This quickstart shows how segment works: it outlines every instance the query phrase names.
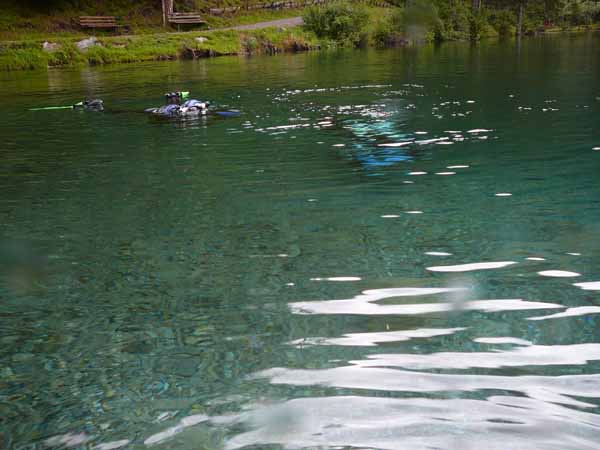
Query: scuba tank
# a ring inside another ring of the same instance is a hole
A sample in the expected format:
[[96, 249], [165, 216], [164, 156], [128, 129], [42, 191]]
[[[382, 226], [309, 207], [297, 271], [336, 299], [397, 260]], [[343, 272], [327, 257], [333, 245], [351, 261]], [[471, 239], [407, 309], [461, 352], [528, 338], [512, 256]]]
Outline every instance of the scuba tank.
[[165, 93], [165, 97], [169, 103], [178, 103], [189, 98], [190, 92], [188, 91], [177, 91], [175, 92]]

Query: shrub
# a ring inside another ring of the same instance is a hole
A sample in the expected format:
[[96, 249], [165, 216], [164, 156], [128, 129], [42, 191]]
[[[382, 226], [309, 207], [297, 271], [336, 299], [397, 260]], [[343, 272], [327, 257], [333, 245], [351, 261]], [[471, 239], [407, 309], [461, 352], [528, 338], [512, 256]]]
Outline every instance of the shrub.
[[259, 43], [256, 37], [252, 36], [249, 36], [245, 41], [245, 45], [247, 53], [252, 54], [257, 52], [259, 48]]
[[437, 7], [431, 0], [413, 0], [405, 9], [402, 18], [403, 26], [403, 30], [406, 35], [411, 41], [422, 40], [426, 38], [430, 32], [434, 31], [439, 25], [440, 19]]
[[372, 41], [378, 46], [391, 46], [405, 43], [404, 34], [404, 11], [400, 8], [395, 8], [390, 14], [384, 17], [376, 23], [376, 25], [372, 33]]
[[323, 7], [313, 7], [308, 9], [304, 16], [305, 29], [313, 32], [320, 38], [330, 39], [343, 44], [357, 45], [364, 37], [366, 28], [369, 18], [367, 10], [362, 5], [353, 5], [343, 2], [336, 2]]
[[562, 18], [571, 25], [588, 25], [596, 20], [600, 19], [600, 3], [594, 1], [576, 0], [570, 0], [565, 3], [562, 13]]
[[487, 9], [483, 9], [476, 13], [472, 13], [469, 18], [470, 24], [470, 31], [469, 36], [471, 41], [477, 41], [483, 38], [496, 37], [500, 34], [491, 24], [490, 21], [490, 15]]
[[512, 10], [503, 9], [494, 11], [490, 14], [489, 19], [490, 24], [492, 25], [499, 35], [504, 37], [514, 35], [516, 31], [516, 26], [517, 18]]
[[469, 15], [469, 37], [471, 41], [476, 41], [480, 39], [484, 33], [486, 28], [488, 24], [486, 15], [482, 12], [476, 14], [474, 13]]
[[469, 38], [471, 25], [469, 19], [471, 14], [470, 9], [464, 2], [454, 2], [454, 4], [444, 0], [436, 0], [438, 10], [439, 20], [434, 26], [435, 35], [437, 40], [463, 40]]
[[587, 23], [596, 22], [600, 20], [600, 3], [596, 1], [585, 1], [582, 5], [582, 12]]

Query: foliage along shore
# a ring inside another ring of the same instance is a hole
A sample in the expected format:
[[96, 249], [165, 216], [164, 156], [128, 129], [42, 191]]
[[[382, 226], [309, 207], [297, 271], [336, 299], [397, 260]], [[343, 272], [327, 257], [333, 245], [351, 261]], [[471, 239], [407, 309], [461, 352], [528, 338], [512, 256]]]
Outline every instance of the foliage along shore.
[[[44, 69], [65, 66], [110, 64], [159, 60], [192, 59], [228, 55], [251, 55], [314, 50], [324, 48], [405, 45], [416, 42], [456, 40], [476, 40], [493, 37], [515, 35], [519, 20], [524, 34], [569, 30], [578, 31], [597, 28], [594, 24], [600, 17], [600, 2], [579, 0], [544, 0], [537, 2], [522, 0], [487, 0], [491, 7], [482, 7], [478, 0], [395, 0], [398, 4], [392, 8], [378, 8], [340, 1], [302, 11], [305, 25], [301, 27], [246, 30], [175, 32], [152, 32], [147, 29], [140, 29], [138, 34], [113, 36], [105, 35], [83, 40], [80, 32], [71, 31], [59, 33], [53, 37], [0, 42], [0, 71]], [[236, 19], [238, 23], [247, 23], [256, 17], [242, 16]], [[515, 4], [523, 8], [524, 14], [519, 18]], [[275, 15], [282, 18], [291, 13], [282, 11]]]

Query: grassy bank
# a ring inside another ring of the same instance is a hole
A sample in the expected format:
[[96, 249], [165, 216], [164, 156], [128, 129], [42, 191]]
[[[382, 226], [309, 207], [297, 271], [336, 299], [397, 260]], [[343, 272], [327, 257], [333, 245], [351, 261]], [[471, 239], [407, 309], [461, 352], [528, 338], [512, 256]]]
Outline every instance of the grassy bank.
[[[202, 30], [183, 32], [167, 32], [161, 27], [138, 27], [138, 33], [115, 36], [110, 33], [95, 33], [96, 44], [86, 49], [79, 49], [76, 43], [91, 36], [75, 29], [51, 33], [41, 33], [39, 28], [22, 39], [0, 42], [0, 71], [35, 70], [66, 66], [78, 66], [164, 60], [189, 59], [227, 55], [275, 54], [285, 52], [293, 52], [352, 45], [344, 35], [323, 36], [305, 27], [279, 28], [237, 31]], [[260, 11], [233, 16], [214, 18], [213, 25], [223, 27], [242, 25], [308, 14], [302, 10], [285, 10], [281, 11]], [[361, 6], [360, 11], [366, 17], [373, 18], [361, 24], [365, 29], [360, 32], [360, 36], [367, 36], [382, 17], [386, 17], [392, 10]]]
[[43, 69], [60, 66], [91, 65], [192, 58], [228, 55], [272, 54], [281, 52], [307, 50], [319, 48], [322, 42], [312, 33], [299, 28], [285, 29], [268, 28], [260, 30], [171, 33], [165, 33], [149, 35], [115, 36], [98, 37], [95, 46], [82, 50], [75, 45], [79, 38], [61, 38], [52, 40], [57, 47], [51, 51], [44, 50], [42, 41], [34, 40], [0, 44], [0, 71]]
[[[154, 0], [142, 0], [134, 2], [127, 0], [55, 0], [43, 4], [30, 0], [9, 0], [0, 17], [0, 71], [33, 70], [65, 66], [77, 66], [206, 57], [224, 55], [264, 54], [315, 49], [328, 44], [311, 33], [300, 28], [255, 30], [251, 31], [213, 31], [207, 32], [206, 28], [215, 29], [263, 22], [300, 16], [305, 11], [297, 9], [244, 11], [238, 14], [218, 16], [203, 15], [209, 26], [182, 33], [162, 26], [162, 15], [159, 2]], [[120, 36], [108, 31], [80, 29], [72, 19], [85, 14], [96, 15], [116, 15], [127, 27]], [[216, 1], [178, 2], [178, 8], [204, 10], [214, 6], [252, 5], [260, 0], [214, 0]], [[93, 35], [97, 40], [96, 44], [85, 50], [79, 49], [76, 43]]]

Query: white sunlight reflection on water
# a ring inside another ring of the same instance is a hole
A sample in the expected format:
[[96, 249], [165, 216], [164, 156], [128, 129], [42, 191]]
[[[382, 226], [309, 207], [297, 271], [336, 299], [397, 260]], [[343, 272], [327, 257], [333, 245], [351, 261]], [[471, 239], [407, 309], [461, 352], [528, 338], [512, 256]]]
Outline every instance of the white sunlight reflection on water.
[[458, 369], [516, 367], [542, 365], [585, 365], [589, 361], [600, 360], [600, 344], [575, 344], [573, 345], [560, 345], [546, 346], [532, 345], [520, 346], [507, 351], [477, 352], [447, 352], [428, 354], [379, 354], [371, 356], [365, 361], [352, 362], [363, 367], [399, 367], [414, 370], [449, 369]]
[[266, 442], [289, 448], [353, 448], [370, 448], [384, 450], [429, 450], [433, 449], [472, 450], [480, 449], [499, 450], [515, 449], [522, 450], [558, 449], [565, 450], [591, 450], [600, 448], [597, 437], [600, 420], [597, 415], [568, 409], [560, 405], [547, 403], [543, 400], [511, 396], [491, 396], [484, 400], [411, 398], [404, 399], [345, 396], [294, 399], [275, 405], [253, 405], [250, 411], [237, 417], [239, 422], [250, 427], [251, 431], [244, 432], [228, 441], [226, 449], [231, 450], [259, 446]]
[[298, 314], [348, 314], [371, 315], [416, 315], [457, 311], [481, 311], [490, 312], [547, 309], [558, 309], [565, 307], [561, 305], [552, 303], [528, 301], [517, 299], [468, 300], [460, 296], [450, 302], [446, 302], [402, 304], [387, 304], [375, 303], [380, 300], [404, 297], [427, 296], [445, 293], [466, 293], [466, 288], [392, 288], [364, 291], [362, 294], [350, 299], [301, 302], [289, 303], [291, 311]]
[[532, 317], [528, 318], [528, 320], [536, 321], [541, 320], [554, 319], [558, 319], [572, 317], [583, 316], [591, 314], [600, 314], [600, 306], [583, 306], [570, 308], [563, 312], [544, 316]]
[[549, 277], [564, 278], [577, 277], [581, 276], [581, 274], [574, 272], [558, 270], [549, 270], [545, 271], [541, 271], [537, 273], [542, 276]]
[[480, 375], [468, 373], [462, 374], [449, 374], [420, 372], [382, 367], [370, 367], [371, 360], [362, 361], [353, 361], [353, 365], [318, 370], [274, 368], [259, 372], [253, 377], [257, 379], [266, 378], [273, 384], [283, 384], [299, 386], [321, 385], [342, 388], [397, 392], [451, 392], [455, 391], [470, 392], [485, 390], [495, 390], [519, 392], [533, 398], [551, 403], [557, 403], [592, 409], [594, 404], [576, 399], [583, 397], [600, 398], [600, 375], [567, 375], [559, 377], [545, 376], [526, 376]]
[[502, 268], [507, 267], [511, 265], [518, 264], [513, 261], [504, 261], [502, 262], [491, 262], [471, 263], [458, 265], [446, 266], [438, 266], [428, 267], [427, 270], [434, 272], [446, 272], [450, 273], [459, 272], [467, 272], [481, 270], [486, 270]]
[[585, 282], [581, 283], [575, 283], [574, 286], [578, 287], [584, 290], [599, 291], [600, 291], [600, 282]]
[[372, 347], [382, 343], [407, 341], [413, 339], [418, 339], [449, 335], [459, 331], [465, 330], [465, 328], [451, 328], [447, 329], [420, 329], [389, 332], [363, 333], [350, 333], [338, 338], [330, 338], [312, 337], [300, 339], [290, 342], [290, 345], [294, 345], [299, 347], [317, 345], [363, 346]]

